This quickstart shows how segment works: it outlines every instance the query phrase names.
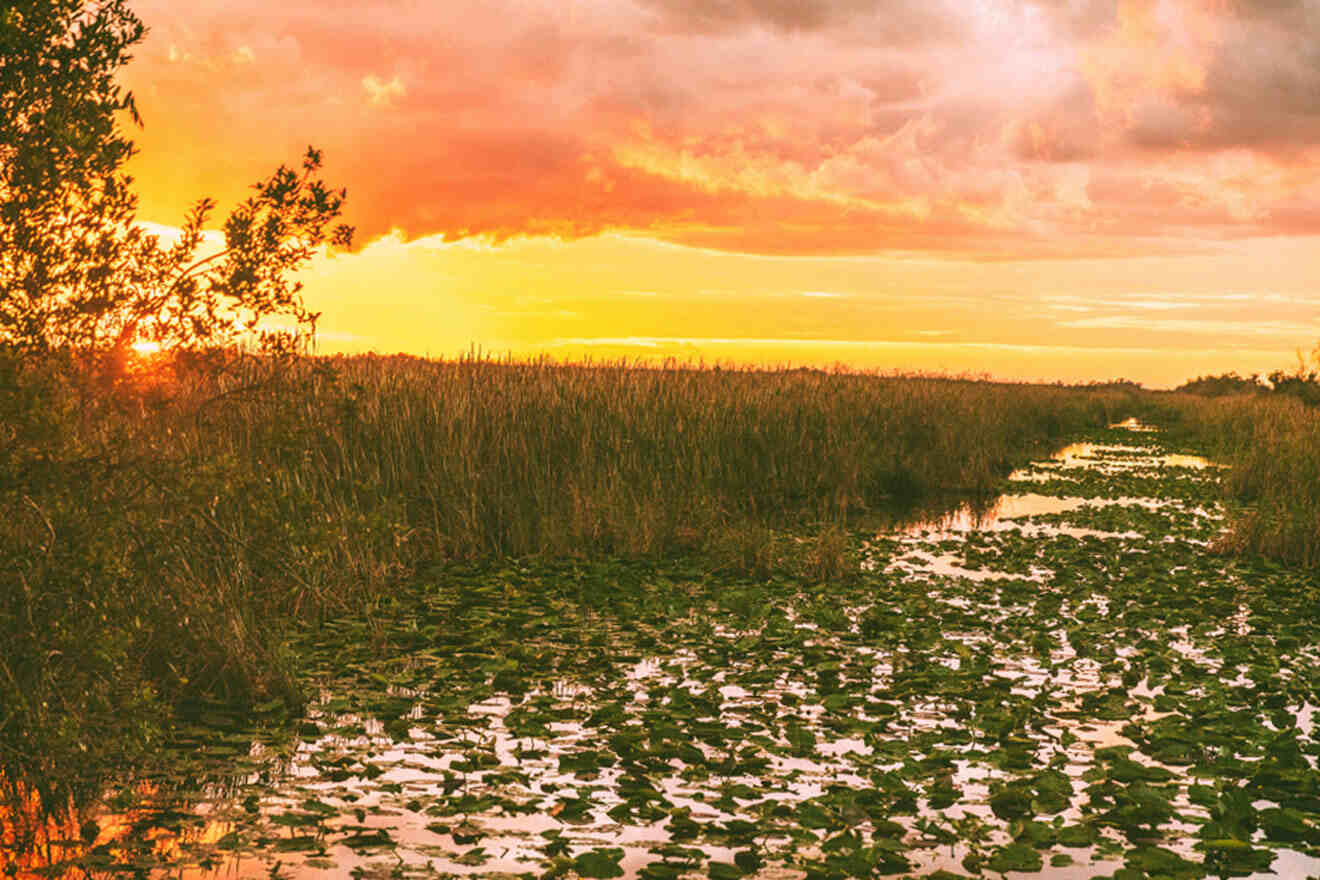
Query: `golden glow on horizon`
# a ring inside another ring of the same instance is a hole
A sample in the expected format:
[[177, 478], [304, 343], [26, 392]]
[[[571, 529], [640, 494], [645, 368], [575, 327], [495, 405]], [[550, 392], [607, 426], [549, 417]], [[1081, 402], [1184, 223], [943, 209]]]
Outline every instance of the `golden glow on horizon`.
[[[499, 245], [428, 240], [405, 243], [397, 234], [368, 243], [361, 252], [318, 259], [306, 275], [308, 304], [320, 312], [317, 349], [323, 353], [376, 351], [452, 357], [477, 348], [489, 354], [604, 359], [685, 360], [773, 366], [798, 365], [983, 375], [1012, 379], [1082, 381], [1125, 378], [1164, 388], [1205, 373], [1233, 370], [1246, 374], [1287, 367], [1320, 336], [1320, 296], [1295, 277], [1320, 277], [1320, 254], [1305, 240], [1280, 241], [1196, 256], [1080, 261], [975, 262], [938, 258], [757, 257], [684, 247], [633, 236], [609, 235], [569, 242], [545, 238], [519, 239]], [[1267, 253], [1279, 269], [1268, 275], [1257, 268]]]
[[494, 353], [678, 357], [980, 373], [1034, 379], [1132, 378], [1163, 386], [1206, 372], [1285, 369], [1320, 333], [1320, 118], [1310, 111], [1320, 74], [1311, 63], [1320, 10], [1312, 4], [1231, 4], [1213, 0], [1121, 0], [1111, 3], [994, 0], [973, 4], [808, 2], [703, 4], [665, 0], [495, 0], [481, 4], [350, 4], [328, 20], [310, 0], [191, 5], [135, 0], [151, 32], [125, 76], [148, 122], [135, 163], [145, 220], [176, 224], [192, 198], [213, 194], [224, 207], [244, 198], [248, 184], [314, 142], [326, 152], [326, 179], [349, 188], [347, 221], [359, 227], [359, 253], [317, 260], [306, 276], [308, 304], [321, 311], [319, 350], [453, 355], [475, 346]]

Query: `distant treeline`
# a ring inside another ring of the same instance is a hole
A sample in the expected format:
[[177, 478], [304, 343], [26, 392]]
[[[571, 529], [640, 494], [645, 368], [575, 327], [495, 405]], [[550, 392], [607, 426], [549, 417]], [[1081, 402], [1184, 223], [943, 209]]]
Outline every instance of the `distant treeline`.
[[1258, 373], [1245, 377], [1233, 372], [1210, 376], [1202, 376], [1189, 381], [1178, 387], [1176, 391], [1211, 397], [1246, 394], [1282, 395], [1294, 398], [1312, 406], [1320, 406], [1320, 372], [1300, 367], [1291, 372], [1280, 370], [1273, 371], [1263, 380]]

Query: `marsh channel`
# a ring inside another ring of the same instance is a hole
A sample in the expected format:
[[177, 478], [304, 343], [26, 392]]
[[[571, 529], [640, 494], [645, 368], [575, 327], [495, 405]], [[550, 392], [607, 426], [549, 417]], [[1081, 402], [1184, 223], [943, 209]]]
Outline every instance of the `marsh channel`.
[[1079, 878], [1320, 877], [1320, 781], [1315, 707], [1320, 700], [1320, 623], [1312, 574], [1213, 552], [1223, 525], [1215, 464], [1164, 444], [1160, 432], [1126, 421], [1011, 474], [996, 504], [853, 536], [851, 575], [821, 586], [786, 575], [736, 578], [662, 562], [512, 564], [422, 579], [368, 619], [332, 622], [301, 640], [317, 699], [300, 725], [261, 731], [202, 706], [176, 738], [169, 772], [123, 784], [83, 826], [82, 840], [47, 845], [53, 868], [167, 877], [355, 877], [509, 876], [674, 879], [1008, 876], [1069, 880]]

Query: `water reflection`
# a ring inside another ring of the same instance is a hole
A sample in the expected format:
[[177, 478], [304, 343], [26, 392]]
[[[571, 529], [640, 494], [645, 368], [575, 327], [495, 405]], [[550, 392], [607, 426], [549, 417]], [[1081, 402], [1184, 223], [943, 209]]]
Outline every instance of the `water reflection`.
[[[116, 799], [133, 804], [117, 809], [104, 802], [81, 809], [71, 803], [54, 810], [44, 807], [38, 794], [19, 785], [11, 785], [0, 781], [4, 796], [0, 803], [0, 876], [30, 880], [123, 875], [147, 876], [147, 872], [193, 861], [194, 853], [214, 847], [236, 828], [234, 823], [212, 815], [223, 800], [177, 799], [151, 783], [140, 780]], [[200, 876], [199, 871], [169, 872], [176, 876]]]
[[1017, 528], [1021, 524], [1011, 521], [1019, 518], [1067, 512], [1078, 509], [1087, 504], [1087, 499], [1078, 497], [1059, 497], [1028, 493], [998, 496], [992, 503], [975, 505], [968, 503], [938, 518], [919, 520], [903, 528], [901, 532], [906, 535], [920, 535], [932, 533], [952, 533]]
[[[1220, 466], [1199, 455], [1157, 450], [1153, 447], [1082, 442], [1067, 445], [1052, 455], [1051, 460], [1063, 468], [1078, 468], [1099, 469], [1103, 472], [1168, 467], [1182, 467], [1198, 469]], [[1037, 465], [1038, 470], [1050, 471], [1049, 465]]]
[[1125, 429], [1131, 431], [1152, 433], [1158, 431], [1157, 427], [1143, 423], [1136, 417], [1129, 417], [1126, 419], [1109, 425], [1110, 429]]
[[[1140, 537], [1136, 532], [1116, 532], [1056, 525], [1030, 524], [1031, 518], [1115, 505], [1133, 505], [1156, 509], [1169, 502], [1161, 498], [1129, 496], [1091, 497], [1015, 492], [1002, 494], [992, 499], [977, 499], [965, 502], [953, 509], [930, 513], [912, 512], [905, 523], [893, 523], [881, 531], [881, 535], [895, 531], [904, 536], [930, 536], [963, 534], [975, 531], [1022, 530], [1025, 534], [1107, 538]], [[1220, 466], [1199, 455], [1163, 451], [1153, 446], [1079, 442], [1066, 445], [1052, 454], [1049, 459], [1012, 472], [1008, 478], [1011, 483], [1042, 483], [1073, 479], [1070, 472], [1114, 474], [1150, 471], [1165, 468], [1188, 468], [1199, 470]], [[1156, 431], [1132, 418], [1109, 426], [1145, 433]], [[946, 569], [941, 573], [958, 574]]]

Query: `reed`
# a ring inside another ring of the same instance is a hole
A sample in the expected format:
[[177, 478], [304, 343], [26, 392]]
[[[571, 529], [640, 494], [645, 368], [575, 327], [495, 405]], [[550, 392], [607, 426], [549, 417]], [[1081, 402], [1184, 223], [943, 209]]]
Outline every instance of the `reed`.
[[441, 362], [402, 357], [309, 358], [272, 368], [252, 360], [217, 366], [159, 365], [126, 390], [89, 389], [72, 370], [12, 362], [0, 363], [0, 507], [0, 573], [0, 769], [15, 777], [50, 776], [59, 764], [111, 749], [122, 762], [129, 743], [151, 747], [176, 706], [186, 708], [201, 695], [242, 703], [298, 700], [286, 638], [291, 629], [379, 601], [422, 566], [514, 556], [656, 556], [689, 553], [751, 573], [774, 565], [782, 546], [801, 546], [803, 578], [838, 577], [850, 517], [897, 500], [988, 491], [1012, 468], [1079, 431], [1130, 414], [1132, 392], [804, 370], [763, 371], [471, 359]]
[[1309, 568], [1320, 566], [1320, 410], [1290, 395], [1245, 394], [1210, 398], [1185, 394], [1166, 395], [1158, 404], [1158, 418], [1230, 467], [1221, 483], [1232, 510], [1228, 532], [1220, 542], [1222, 549], [1239, 553], [1250, 553]]
[[[762, 372], [550, 363], [444, 362], [368, 357], [315, 363], [294, 395], [240, 397], [179, 439], [191, 457], [225, 455], [280, 483], [279, 495], [312, 501], [341, 523], [375, 511], [396, 526], [395, 538], [432, 558], [591, 552], [665, 553], [699, 544], [711, 526], [743, 521], [837, 520], [853, 509], [934, 492], [988, 491], [1013, 464], [1072, 431], [1102, 422], [1122, 407], [1122, 395], [1084, 394], [1059, 388], [799, 371]], [[200, 389], [193, 394], [230, 393], [222, 387]]]

